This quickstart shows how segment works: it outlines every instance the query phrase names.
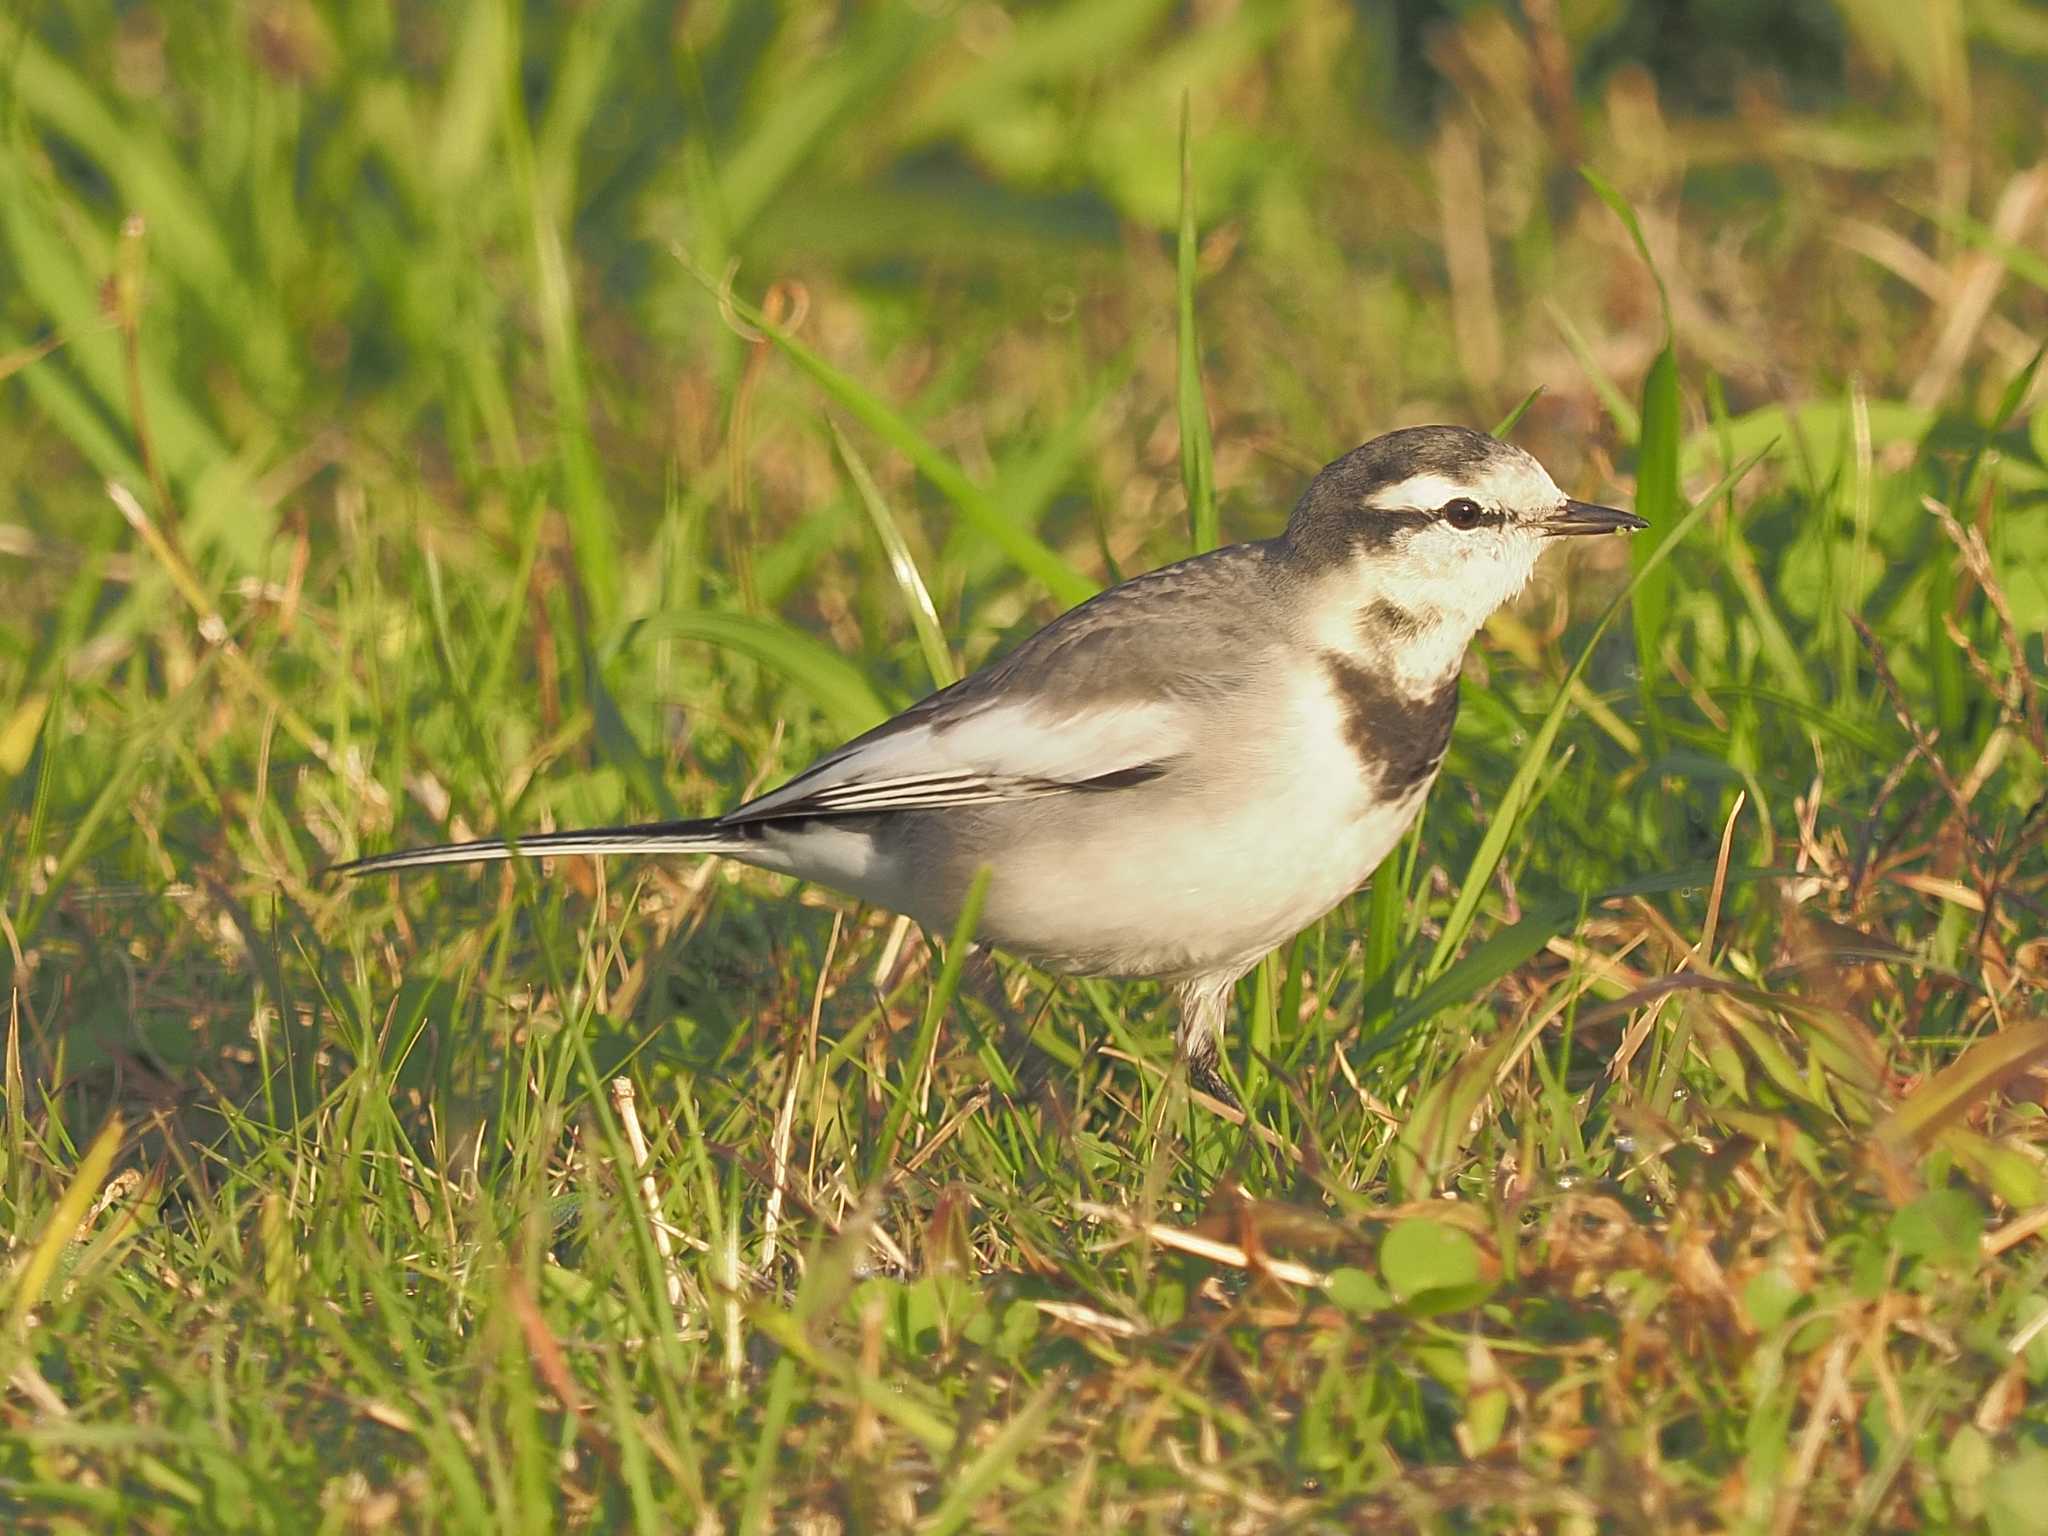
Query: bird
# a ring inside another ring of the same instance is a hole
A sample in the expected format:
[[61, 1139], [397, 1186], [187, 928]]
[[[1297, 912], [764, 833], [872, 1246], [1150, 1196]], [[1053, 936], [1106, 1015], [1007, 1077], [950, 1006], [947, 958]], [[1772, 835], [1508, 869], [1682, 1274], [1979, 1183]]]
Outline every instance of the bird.
[[1257, 962], [1355, 893], [1413, 824], [1443, 764], [1459, 705], [1463, 657], [1485, 620], [1523, 590], [1544, 547], [1560, 537], [1632, 532], [1649, 525], [1634, 513], [1568, 498], [1528, 451], [1469, 427], [1430, 424], [1390, 431], [1335, 459], [1314, 476], [1278, 536], [1220, 547], [1117, 583], [1062, 614], [1005, 655], [832, 751], [779, 787], [718, 816], [487, 839], [379, 853], [336, 867], [348, 877], [525, 855], [716, 855], [805, 880], [906, 915], [938, 934], [953, 933], [980, 871], [988, 870], [974, 941], [1058, 973], [1160, 980], [1179, 1004], [1175, 1046], [1192, 1085], [1235, 1107], [1220, 1055], [1233, 987]]

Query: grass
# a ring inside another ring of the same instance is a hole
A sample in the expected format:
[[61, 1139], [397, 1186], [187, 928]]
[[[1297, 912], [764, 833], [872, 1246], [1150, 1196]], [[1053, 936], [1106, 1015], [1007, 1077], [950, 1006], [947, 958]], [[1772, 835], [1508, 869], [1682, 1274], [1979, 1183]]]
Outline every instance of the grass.
[[[114, 8], [63, 0], [0, 26], [0, 960], [8, 975], [0, 1181], [0, 1508], [14, 1529], [1250, 1530], [2041, 1531], [2048, 1504], [2048, 732], [2048, 413], [2041, 386], [2044, 30], [2024, 6], [1574, 7], [1347, 8], [1319, 0], [1041, 5]], [[1575, 494], [1643, 507], [1660, 535], [1556, 565], [1476, 645], [1448, 767], [1419, 829], [1361, 894], [1245, 980], [1229, 1047], [1249, 1125], [1188, 1103], [1157, 988], [959, 969], [944, 941], [822, 893], [704, 862], [496, 867], [341, 888], [321, 868], [405, 840], [716, 810], [1126, 573], [1276, 525], [1317, 463], [1397, 422], [1507, 420]]]

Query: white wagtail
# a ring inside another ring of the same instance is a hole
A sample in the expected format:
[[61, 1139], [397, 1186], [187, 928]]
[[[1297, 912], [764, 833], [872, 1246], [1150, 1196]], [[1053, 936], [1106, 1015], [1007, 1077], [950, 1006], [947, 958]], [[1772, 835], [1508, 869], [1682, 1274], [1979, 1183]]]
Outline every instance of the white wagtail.
[[385, 853], [340, 866], [348, 875], [525, 855], [711, 853], [819, 883], [951, 933], [979, 869], [990, 868], [977, 940], [1059, 972], [1166, 980], [1180, 1002], [1179, 1049], [1196, 1084], [1228, 1098], [1216, 1061], [1232, 986], [1264, 956], [1355, 892], [1413, 822], [1448, 748], [1466, 648], [1489, 614], [1520, 592], [1550, 537], [1643, 529], [1635, 514], [1568, 499], [1529, 453], [1472, 429], [1426, 425], [1381, 435], [1319, 471], [1279, 537], [1217, 549], [1115, 585], [1053, 621], [1006, 656], [839, 748], [781, 787], [716, 818], [549, 833]]

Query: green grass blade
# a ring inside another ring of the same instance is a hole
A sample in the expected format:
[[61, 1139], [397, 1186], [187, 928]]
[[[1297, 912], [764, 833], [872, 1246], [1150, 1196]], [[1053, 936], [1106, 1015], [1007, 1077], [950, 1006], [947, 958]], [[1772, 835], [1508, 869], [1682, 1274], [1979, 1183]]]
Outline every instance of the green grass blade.
[[503, 92], [502, 130], [527, 225], [546, 361], [557, 421], [557, 449], [576, 572], [587, 596], [592, 620], [602, 633], [620, 618], [622, 581], [614, 517], [590, 436], [582, 360], [568, 260], [558, 216], [541, 184], [526, 110], [520, 51], [516, 42], [508, 53]]
[[785, 330], [768, 322], [761, 312], [732, 294], [720, 296], [747, 325], [756, 328], [830, 396], [907, 458], [950, 501], [970, 525], [1000, 547], [1018, 568], [1039, 581], [1059, 602], [1072, 606], [1094, 595], [1097, 587], [1050, 548], [1005, 515], [997, 501], [943, 454], [894, 409], [823, 360]]
[[1656, 285], [1667, 343], [1671, 333], [1671, 316], [1669, 295], [1660, 272], [1652, 258], [1637, 215], [1626, 196], [1590, 166], [1580, 165], [1580, 175], [1623, 224]]
[[1659, 656], [1670, 603], [1671, 570], [1665, 562], [1666, 546], [1679, 535], [1676, 514], [1683, 505], [1679, 489], [1680, 397], [1668, 290], [1652, 258], [1638, 218], [1628, 198], [1591, 167], [1580, 166], [1581, 175], [1624, 226], [1657, 287], [1665, 339], [1644, 380], [1639, 434], [1636, 509], [1653, 526], [1630, 550], [1635, 592], [1633, 622], [1645, 715], [1654, 733], [1659, 725], [1652, 681]]
[[1586, 336], [1556, 301], [1546, 303], [1546, 312], [1584, 376], [1587, 384], [1601, 404], [1620, 438], [1631, 443], [1640, 438], [1641, 422], [1637, 411], [1603, 365]]
[[746, 1496], [736, 1529], [744, 1536], [766, 1529], [778, 1484], [777, 1465], [780, 1442], [795, 1398], [797, 1361], [786, 1353], [776, 1364], [770, 1376], [766, 1402], [762, 1412], [753, 1461], [749, 1471]]
[[1681, 532], [1680, 514], [1684, 506], [1678, 475], [1680, 408], [1676, 358], [1670, 345], [1659, 351], [1644, 382], [1641, 437], [1639, 441], [1635, 510], [1652, 525], [1631, 542], [1631, 565], [1636, 577], [1632, 616], [1643, 710], [1654, 736], [1661, 731], [1655, 700], [1655, 681], [1671, 604], [1672, 569], [1665, 558]]
[[1067, 1385], [1063, 1372], [1054, 1371], [1031, 1400], [1005, 1424], [974, 1459], [953, 1478], [945, 1496], [922, 1528], [931, 1536], [949, 1536], [967, 1526], [981, 1501], [1001, 1485], [1020, 1456], [1038, 1441], [1055, 1414]]
[[977, 870], [946, 950], [944, 962], [929, 997], [920, 1031], [886, 1117], [869, 1172], [869, 1183], [887, 1174], [923, 1076], [935, 1050], [939, 1027], [956, 993], [964, 964], [969, 956], [992, 874], [992, 867], [985, 864]]
[[1492, 429], [1492, 435], [1498, 438], [1506, 439], [1544, 392], [1544, 385], [1538, 384], [1530, 389], [1525, 395]]
[[1402, 917], [1410, 901], [1405, 876], [1411, 865], [1415, 837], [1419, 834], [1421, 817], [1417, 827], [1381, 863], [1371, 878], [1362, 978], [1368, 996], [1383, 988], [1391, 996], [1390, 976], [1401, 950]]
[[1189, 97], [1182, 95], [1180, 131], [1180, 201], [1177, 256], [1178, 402], [1182, 481], [1188, 507], [1192, 544], [1197, 553], [1215, 548], [1220, 541], [1214, 482], [1213, 454], [1208, 411], [1203, 388], [1195, 308], [1195, 296], [1199, 259], [1199, 242], [1195, 215]]
[[107, 1177], [124, 1135], [124, 1124], [118, 1112], [111, 1115], [85, 1153], [43, 1225], [20, 1270], [13, 1276], [7, 1300], [7, 1333], [15, 1338], [27, 1332], [31, 1312], [39, 1305], [67, 1247], [81, 1234], [81, 1229]]
[[1916, 210], [1951, 236], [1995, 258], [2015, 276], [2038, 289], [2048, 291], [2048, 259], [2036, 251], [2001, 238], [1989, 227], [1961, 210], [1927, 206]]
[[858, 668], [814, 638], [779, 621], [734, 613], [703, 610], [656, 615], [641, 622], [637, 632], [646, 637], [668, 636], [701, 641], [751, 657], [811, 696], [839, 732], [852, 736], [880, 722], [889, 713]]
[[828, 425], [833, 443], [875, 534], [882, 545], [891, 572], [916, 631], [935, 688], [945, 688], [960, 676], [929, 592], [905, 536], [867, 466], [835, 422]]

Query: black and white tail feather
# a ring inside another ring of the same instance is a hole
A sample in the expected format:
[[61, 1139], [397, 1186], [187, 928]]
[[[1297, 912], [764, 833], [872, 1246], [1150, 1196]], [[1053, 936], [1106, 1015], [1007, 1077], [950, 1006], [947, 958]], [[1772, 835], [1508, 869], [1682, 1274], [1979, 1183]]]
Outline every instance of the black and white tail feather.
[[419, 847], [370, 856], [335, 866], [333, 874], [352, 877], [429, 867], [507, 860], [517, 854], [531, 858], [560, 855], [711, 854], [729, 853], [747, 846], [747, 833], [714, 819], [696, 819], [534, 834], [513, 839], [491, 839]]

